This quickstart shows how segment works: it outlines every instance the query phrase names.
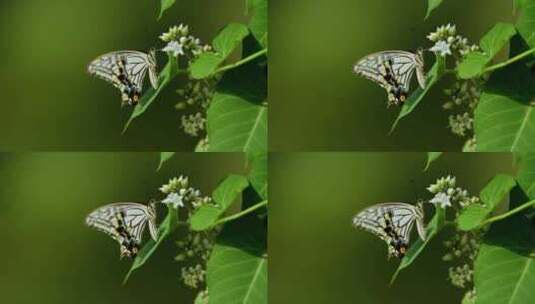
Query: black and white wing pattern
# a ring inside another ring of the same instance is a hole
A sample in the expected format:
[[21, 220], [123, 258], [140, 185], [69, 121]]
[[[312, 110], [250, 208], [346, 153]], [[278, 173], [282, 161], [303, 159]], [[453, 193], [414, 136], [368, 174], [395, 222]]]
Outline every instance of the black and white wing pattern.
[[156, 212], [154, 204], [145, 205], [137, 203], [124, 202], [126, 203], [115, 203], [103, 206], [90, 213], [86, 218], [86, 224], [90, 227], [107, 234], [119, 243], [120, 247], [121, 257], [135, 257], [139, 249], [142, 239], [143, 232], [146, 225], [148, 223], [150, 235], [156, 241], [158, 238], [158, 230], [156, 224]]
[[419, 50], [416, 54], [410, 52], [394, 50], [380, 52], [368, 55], [358, 61], [354, 66], [353, 71], [357, 74], [375, 82], [385, 89], [388, 95], [389, 104], [401, 104], [406, 100], [410, 87], [410, 82], [415, 71], [416, 71], [418, 82], [422, 88], [426, 88], [426, 81], [424, 69], [423, 53]]
[[385, 203], [374, 205], [363, 210], [353, 217], [353, 225], [358, 228], [365, 230], [374, 234], [386, 242], [388, 247], [389, 257], [394, 256], [399, 258], [403, 257], [408, 247], [410, 240], [410, 233], [415, 222], [416, 222], [418, 233], [422, 240], [426, 239], [423, 210], [421, 206], [416, 206], [404, 203], [396, 202], [391, 203]]
[[104, 80], [110, 83], [120, 90], [123, 103], [134, 105], [138, 103], [141, 94], [146, 73], [149, 72], [149, 78], [152, 86], [156, 89], [158, 85], [158, 76], [156, 66], [155, 52], [151, 51], [147, 54], [142, 52], [126, 50], [124, 51], [118, 51], [105, 54], [98, 57], [89, 64], [87, 69], [88, 73]]

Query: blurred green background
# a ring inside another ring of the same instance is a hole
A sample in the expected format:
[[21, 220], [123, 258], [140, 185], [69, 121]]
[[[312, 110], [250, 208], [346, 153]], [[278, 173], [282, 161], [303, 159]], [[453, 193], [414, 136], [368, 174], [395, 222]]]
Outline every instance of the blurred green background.
[[[11, 154], [3, 153], [0, 157], [0, 238], [2, 246], [0, 252], [0, 303], [192, 303], [193, 292], [183, 286], [180, 280], [180, 264], [173, 260], [178, 252], [174, 241], [180, 237], [176, 236], [164, 242], [149, 261], [138, 271], [133, 274], [126, 286], [120, 285], [131, 263], [128, 259], [119, 260], [119, 245], [105, 234], [86, 227], [84, 220], [88, 213], [103, 204], [120, 201], [147, 202], [150, 198], [161, 199], [158, 188], [172, 177], [182, 174], [189, 176], [191, 184], [207, 196], [230, 173], [244, 173], [245, 161], [243, 155], [226, 153], [208, 154], [177, 154], [157, 172], [158, 157], [157, 153], [32, 153]], [[150, 238], [145, 231], [144, 240]], [[164, 209], [160, 205], [159, 210], [165, 214]], [[162, 213], [157, 221], [164, 219]]]
[[[447, 129], [448, 115], [441, 107], [445, 100], [442, 91], [452, 80], [451, 76], [435, 87], [410, 116], [400, 122], [395, 132], [389, 137], [388, 132], [399, 111], [396, 107], [386, 108], [386, 92], [375, 84], [352, 73], [352, 66], [361, 57], [374, 52], [393, 49], [409, 50], [432, 47], [425, 37], [438, 26], [450, 22], [457, 25], [458, 32], [475, 44], [497, 21], [512, 21], [512, 0], [452, 0], [444, 1], [427, 21], [423, 20], [427, 6], [427, 0], [333, 0], [329, 1], [285, 0], [270, 0], [270, 71], [269, 75], [271, 108], [270, 113], [270, 148], [274, 151], [297, 151], [354, 150], [377, 151], [393, 150], [400, 151], [460, 151], [463, 143]], [[433, 55], [426, 53], [426, 71], [432, 66]], [[414, 80], [411, 87], [415, 89], [417, 85]]]
[[[508, 154], [466, 154], [458, 153], [446, 154], [426, 172], [422, 171], [426, 157], [425, 153], [274, 153], [270, 159], [270, 189], [269, 246], [270, 259], [269, 272], [269, 293], [270, 303], [395, 303], [399, 304], [460, 303], [462, 292], [452, 286], [448, 280], [448, 263], [441, 261], [444, 252], [443, 242], [450, 234], [452, 230], [445, 230], [425, 249], [412, 266], [401, 273], [393, 286], [389, 286], [389, 282], [399, 262], [395, 257], [388, 262], [386, 244], [370, 233], [352, 228], [352, 216], [362, 209], [375, 203], [393, 201], [414, 202], [418, 199], [429, 199], [433, 197], [424, 189], [439, 177], [450, 174], [457, 176], [458, 185], [477, 195], [484, 185], [497, 173], [514, 173], [512, 156]], [[430, 220], [433, 208], [426, 203], [426, 223]], [[413, 240], [417, 237], [413, 231]]]
[[[161, 149], [187, 151], [193, 150], [195, 141], [180, 130], [180, 118], [173, 106], [180, 100], [174, 91], [180, 84], [170, 85], [145, 114], [133, 123], [125, 135], [121, 135], [122, 129], [132, 109], [120, 107], [120, 94], [115, 88], [101, 80], [89, 76], [85, 70], [88, 63], [99, 55], [113, 50], [128, 49], [147, 50], [153, 47], [161, 49], [164, 45], [157, 37], [172, 25], [183, 23], [190, 25], [193, 34], [205, 42], [210, 42], [219, 29], [230, 22], [245, 20], [245, 0], [200, 1], [194, 0], [177, 1], [160, 21], [156, 21], [160, 1], [131, 1], [127, 0], [111, 1], [102, 0], [86, 1], [51, 0], [0, 1], [0, 85], [2, 93], [2, 108], [0, 116], [0, 150], [11, 150], [37, 149], [46, 150], [97, 150], [101, 151], [133, 149], [154, 150]], [[165, 64], [165, 55], [159, 53], [159, 68]]]

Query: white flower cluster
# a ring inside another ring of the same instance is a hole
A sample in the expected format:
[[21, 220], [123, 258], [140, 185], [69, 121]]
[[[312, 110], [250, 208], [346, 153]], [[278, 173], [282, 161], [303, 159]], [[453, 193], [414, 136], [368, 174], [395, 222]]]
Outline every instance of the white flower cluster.
[[211, 197], [202, 197], [200, 190], [194, 188], [189, 186], [189, 182], [188, 177], [181, 176], [170, 179], [168, 183], [160, 187], [159, 189], [162, 193], [167, 194], [166, 198], [162, 200], [163, 204], [171, 205], [175, 208], [181, 207], [190, 206], [194, 209], [196, 209], [202, 205], [207, 204], [211, 202]]
[[189, 114], [181, 114], [181, 124], [184, 131], [187, 134], [194, 137], [201, 137], [200, 143], [206, 135], [206, 111], [214, 95], [216, 84], [220, 80], [220, 76], [215, 76], [208, 79], [198, 80], [191, 80], [182, 88], [176, 91], [182, 100], [176, 104], [175, 107], [178, 111], [188, 110]]
[[449, 280], [455, 287], [463, 289], [469, 289], [465, 293], [464, 297], [470, 301], [469, 303], [475, 303], [476, 295], [474, 285], [474, 262], [477, 257], [482, 242], [482, 238], [486, 232], [484, 230], [464, 232], [459, 231], [449, 240], [444, 242], [447, 252], [443, 257], [444, 261], [455, 263], [449, 267]]
[[475, 136], [469, 138], [465, 143], [462, 150], [464, 152], [476, 152], [477, 142]]
[[187, 115], [183, 115], [181, 118], [182, 126], [184, 130], [185, 133], [191, 136], [195, 137], [199, 136], [199, 134], [205, 130], [206, 120], [206, 118], [200, 112], [196, 112], [198, 113]]
[[448, 110], [453, 109], [456, 107], [460, 107], [467, 108], [471, 110], [475, 109], [479, 100], [481, 93], [481, 80], [468, 80], [461, 82], [456, 82], [451, 88], [444, 90], [444, 94], [449, 97], [449, 101], [444, 104], [443, 108]]
[[435, 44], [429, 50], [438, 54], [444, 57], [448, 55], [453, 55], [457, 57], [463, 57], [467, 54], [471, 52], [479, 50], [479, 47], [476, 45], [469, 45], [468, 40], [460, 35], [456, 35], [457, 33], [455, 25], [447, 24], [438, 27], [435, 32], [430, 33], [426, 38]]
[[204, 52], [210, 51], [212, 48], [208, 45], [202, 45], [200, 39], [197, 38], [189, 34], [189, 26], [182, 24], [170, 27], [166, 33], [161, 34], [159, 38], [168, 44], [161, 50], [169, 53], [176, 57], [181, 56], [195, 57], [199, 55]]
[[[206, 265], [215, 244], [216, 237], [221, 230], [221, 226], [218, 226], [205, 231], [197, 232], [189, 230], [187, 234], [176, 243], [178, 247], [179, 254], [175, 257], [176, 261], [181, 263], [180, 268], [180, 278], [184, 285], [193, 289], [206, 290]], [[209, 197], [204, 197], [199, 190], [190, 186], [189, 177], [181, 175], [178, 177], [173, 177], [165, 184], [158, 189], [167, 196], [161, 202], [164, 204], [170, 205], [174, 208], [182, 207], [188, 210], [187, 218], [191, 217], [191, 215], [195, 210], [204, 205], [211, 204], [213, 200]], [[207, 298], [207, 294], [202, 294], [203, 298]]]
[[466, 292], [462, 299], [461, 303], [466, 304], [475, 304], [476, 302], [477, 294], [475, 288], [475, 286], [473, 289]]
[[453, 261], [457, 259], [461, 260], [467, 258], [470, 260], [475, 260], [477, 256], [478, 250], [481, 243], [481, 232], [462, 232], [456, 234], [449, 240], [444, 242], [444, 246], [448, 249], [448, 253], [445, 254], [442, 259], [445, 261]]
[[203, 285], [205, 280], [206, 275], [206, 271], [203, 267], [202, 265], [198, 264], [197, 265], [184, 267], [181, 270], [181, 276], [184, 283], [187, 286], [194, 289], [201, 287], [202, 283]]
[[459, 288], [465, 288], [469, 285], [467, 284], [472, 284], [473, 276], [473, 269], [467, 264], [465, 264], [461, 266], [451, 267], [449, 269], [449, 274], [451, 283], [455, 286]]
[[451, 129], [452, 133], [460, 137], [467, 138], [463, 151], [470, 151], [475, 150], [475, 143], [473, 126], [474, 118], [474, 110], [477, 106], [481, 95], [483, 84], [486, 79], [486, 75], [477, 79], [459, 80], [454, 83], [452, 88], [444, 90], [444, 93], [448, 99], [443, 105], [443, 109], [457, 113], [449, 115], [449, 128]]
[[[449, 267], [449, 281], [456, 287], [469, 290], [465, 294], [468, 300], [475, 300], [475, 293], [473, 280], [474, 272], [474, 262], [478, 254], [484, 232], [484, 230], [477, 230], [468, 232], [458, 231], [448, 240], [444, 242], [446, 253], [442, 259], [447, 262], [454, 264]], [[426, 189], [435, 195], [430, 202], [443, 208], [447, 206], [451, 206], [455, 208], [457, 212], [457, 216], [462, 209], [470, 205], [480, 203], [479, 197], [470, 196], [467, 190], [457, 187], [457, 182], [454, 176], [449, 175], [440, 178]]]
[[195, 304], [208, 304], [209, 302], [209, 294], [207, 289], [205, 290], [203, 290], [198, 293], [195, 299]]
[[454, 204], [456, 204], [462, 208], [475, 203], [479, 203], [479, 197], [470, 197], [468, 191], [456, 186], [456, 178], [452, 176], [448, 175], [448, 176], [439, 178], [434, 184], [430, 185], [427, 189], [430, 193], [434, 194], [434, 197], [428, 202], [433, 204], [442, 208], [450, 207]]
[[473, 129], [473, 119], [468, 112], [466, 112], [462, 114], [452, 115], [449, 116], [449, 125], [452, 132], [453, 133], [462, 137], [466, 136], [469, 131], [470, 133]]
[[200, 232], [189, 231], [187, 235], [176, 243], [178, 247], [179, 254], [175, 258], [176, 261], [181, 263], [181, 281], [188, 287], [194, 289], [201, 289], [206, 287], [206, 265], [209, 259], [214, 246], [216, 238], [221, 230], [221, 225], [209, 230]]

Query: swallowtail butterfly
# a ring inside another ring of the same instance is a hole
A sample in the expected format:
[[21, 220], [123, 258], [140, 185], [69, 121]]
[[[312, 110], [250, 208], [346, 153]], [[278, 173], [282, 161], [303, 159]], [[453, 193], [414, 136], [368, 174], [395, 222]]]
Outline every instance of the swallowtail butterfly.
[[416, 71], [418, 82], [421, 88], [426, 88], [426, 82], [423, 55], [422, 51], [419, 51], [415, 54], [410, 52], [393, 50], [395, 51], [384, 51], [368, 55], [358, 61], [354, 66], [353, 71], [358, 75], [360, 75], [375, 82], [386, 90], [388, 95], [388, 105], [392, 104], [396, 105], [403, 104], [407, 97], [410, 88], [410, 84], [414, 71]]
[[119, 243], [120, 247], [120, 253], [121, 257], [135, 257], [139, 250], [145, 226], [148, 223], [150, 235], [156, 241], [158, 238], [158, 229], [156, 225], [156, 210], [154, 204], [145, 205], [137, 203], [125, 202], [127, 203], [115, 203], [103, 206], [90, 213], [86, 218], [86, 224], [90, 227], [107, 234]]
[[409, 245], [411, 230], [416, 221], [417, 230], [419, 235], [422, 240], [426, 240], [426, 233], [424, 223], [424, 217], [423, 210], [421, 205], [416, 206], [404, 203], [396, 202], [391, 203], [385, 203], [374, 205], [363, 210], [354, 216], [353, 221], [353, 225], [376, 235], [387, 243], [389, 257], [394, 256], [400, 258], [404, 256]]
[[142, 52], [126, 50], [124, 51], [118, 51], [105, 54], [98, 57], [89, 64], [87, 68], [88, 73], [104, 80], [110, 83], [121, 91], [122, 104], [134, 105], [138, 103], [142, 93], [143, 82], [148, 69], [149, 77], [152, 87], [156, 89], [158, 85], [158, 76], [156, 66], [155, 52], [151, 51], [147, 54]]

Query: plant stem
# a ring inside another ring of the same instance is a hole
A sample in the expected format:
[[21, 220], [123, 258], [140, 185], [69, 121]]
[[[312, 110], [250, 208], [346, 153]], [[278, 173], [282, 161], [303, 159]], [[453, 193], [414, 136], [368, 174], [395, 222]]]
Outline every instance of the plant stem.
[[522, 59], [534, 53], [535, 53], [535, 48], [533, 48], [518, 55], [508, 60], [503, 62], [489, 67], [484, 70], [483, 73], [491, 72], [492, 71], [505, 67], [510, 64]]
[[262, 49], [262, 50], [252, 54], [247, 57], [240, 60], [232, 64], [227, 65], [220, 68], [214, 72], [214, 74], [226, 71], [227, 70], [235, 68], [253, 60], [267, 53], [268, 49]]
[[214, 226], [230, 221], [237, 219], [262, 207], [267, 205], [269, 201], [265, 200], [252, 206], [240, 212], [227, 217], [221, 219], [216, 222], [213, 226]]
[[525, 209], [530, 207], [535, 206], [535, 200], [532, 200], [518, 207], [500, 215], [493, 217], [490, 218], [482, 222], [479, 226], [480, 227], [481, 227], [496, 221], [502, 220]]
[[456, 223], [453, 221], [447, 221], [447, 219], [444, 223], [444, 225], [445, 227], [450, 226], [456, 226]]

